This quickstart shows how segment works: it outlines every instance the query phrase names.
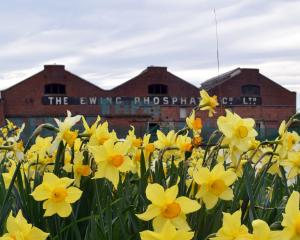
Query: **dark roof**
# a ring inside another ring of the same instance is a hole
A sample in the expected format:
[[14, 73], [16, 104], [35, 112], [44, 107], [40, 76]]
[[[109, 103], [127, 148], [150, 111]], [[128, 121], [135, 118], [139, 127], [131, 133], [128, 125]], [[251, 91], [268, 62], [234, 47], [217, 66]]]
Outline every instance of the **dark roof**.
[[106, 91], [113, 91], [117, 89], [122, 87], [132, 81], [137, 79], [145, 74], [149, 72], [156, 72], [165, 73], [170, 75], [177, 80], [182, 81], [186, 84], [191, 86], [191, 87], [195, 88], [199, 90], [199, 88], [191, 83], [177, 76], [170, 72], [169, 72], [167, 67], [160, 66], [156, 66], [150, 65], [152, 66], [149, 66], [140, 73], [134, 77], [126, 81], [119, 85], [112, 88], [112, 89]]
[[236, 68], [236, 69], [229, 71], [225, 73], [212, 78], [205, 81], [201, 84], [201, 89], [209, 90], [219, 85], [241, 73], [242, 69], [240, 68]]

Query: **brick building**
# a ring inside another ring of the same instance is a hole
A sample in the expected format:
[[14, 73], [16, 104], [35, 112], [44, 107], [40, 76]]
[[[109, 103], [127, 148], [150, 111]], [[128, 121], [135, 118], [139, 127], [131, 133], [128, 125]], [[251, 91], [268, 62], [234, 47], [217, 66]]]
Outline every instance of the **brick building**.
[[[149, 67], [132, 79], [110, 90], [104, 90], [66, 70], [63, 65], [46, 65], [42, 71], [7, 89], [0, 92], [0, 123], [3, 124], [5, 117], [18, 123], [25, 122], [28, 127], [28, 133], [38, 125], [46, 121], [51, 122], [53, 117], [62, 117], [66, 115], [66, 110], [70, 110], [74, 114], [81, 114], [86, 116], [89, 121], [93, 121], [98, 114], [109, 121], [111, 126], [122, 135], [127, 131], [130, 125], [134, 125], [138, 133], [142, 134], [143, 132], [159, 128], [180, 128], [184, 125], [185, 119], [191, 110], [199, 101], [199, 88], [170, 73], [166, 67]], [[261, 133], [268, 134], [265, 129], [277, 127], [282, 120], [287, 118], [295, 112], [296, 106], [296, 94], [287, 90], [264, 76], [256, 69], [243, 69], [239, 68], [214, 78], [203, 82], [200, 88], [206, 89], [209, 93], [218, 95], [221, 104], [218, 110], [220, 115], [224, 112], [224, 108], [231, 108], [242, 116], [256, 118]], [[215, 118], [211, 119], [207, 118], [205, 113], [200, 115], [208, 128], [215, 128]]]
[[272, 137], [276, 135], [280, 124], [282, 120], [286, 120], [296, 112], [296, 92], [291, 92], [275, 82], [260, 73], [258, 69], [238, 68], [208, 80], [201, 84], [201, 88], [207, 90], [210, 94], [218, 96], [220, 104], [219, 114], [224, 114], [224, 108], [230, 109], [235, 112], [244, 117], [250, 117], [255, 119], [257, 129], [262, 137]]

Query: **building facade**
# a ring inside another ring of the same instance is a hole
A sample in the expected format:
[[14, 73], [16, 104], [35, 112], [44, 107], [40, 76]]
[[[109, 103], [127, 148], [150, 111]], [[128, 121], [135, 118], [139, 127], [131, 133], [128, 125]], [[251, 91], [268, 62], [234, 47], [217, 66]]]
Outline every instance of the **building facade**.
[[73, 115], [82, 114], [91, 122], [99, 115], [110, 123], [111, 127], [117, 130], [121, 136], [127, 132], [130, 125], [135, 126], [137, 133], [142, 134], [147, 131], [154, 131], [159, 128], [173, 128], [178, 129], [184, 126], [185, 120], [189, 113], [199, 102], [199, 89], [206, 89], [210, 93], [219, 96], [220, 107], [217, 109], [218, 113], [213, 119], [208, 118], [206, 113], [199, 114], [208, 130], [216, 127], [216, 117], [224, 113], [224, 108], [229, 108], [244, 117], [252, 117], [257, 120], [258, 127], [262, 134], [268, 134], [267, 129], [278, 127], [281, 121], [290, 117], [296, 110], [296, 93], [287, 90], [264, 76], [256, 69], [243, 69], [239, 68], [202, 83], [200, 88], [191, 84], [169, 72], [166, 67], [160, 67], [150, 66], [135, 77], [124, 83], [110, 90], [105, 90], [85, 80], [66, 70], [63, 65], [45, 65], [42, 71], [7, 89], [1, 91], [0, 106], [0, 123], [4, 124], [6, 118], [10, 119], [17, 123], [26, 122], [28, 133], [42, 122], [51, 122], [54, 117], [64, 117], [69, 109]]
[[258, 69], [238, 68], [201, 83], [201, 87], [213, 95], [217, 95], [220, 103], [219, 114], [224, 114], [224, 109], [230, 109], [241, 116], [254, 118], [256, 122], [256, 127], [262, 138], [267, 137], [275, 137], [278, 131], [278, 127], [283, 120], [288, 120], [296, 111], [296, 92], [291, 92], [275, 82], [260, 73]]

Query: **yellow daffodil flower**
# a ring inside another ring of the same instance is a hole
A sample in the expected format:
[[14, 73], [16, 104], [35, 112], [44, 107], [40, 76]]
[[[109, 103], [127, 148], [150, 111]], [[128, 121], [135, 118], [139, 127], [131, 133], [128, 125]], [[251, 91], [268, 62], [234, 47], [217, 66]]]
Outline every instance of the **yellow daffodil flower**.
[[104, 144], [107, 140], [111, 139], [115, 141], [117, 141], [118, 140], [115, 132], [114, 131], [110, 132], [108, 128], [108, 122], [105, 121], [103, 124], [99, 124], [94, 132], [90, 137], [88, 145], [91, 146], [100, 146]]
[[207, 209], [213, 208], [217, 203], [218, 199], [227, 200], [233, 200], [233, 192], [230, 187], [235, 181], [237, 177], [235, 173], [229, 170], [225, 171], [222, 163], [218, 163], [211, 171], [205, 167], [200, 168], [192, 174], [195, 181], [199, 187], [198, 191], [195, 198], [201, 198], [205, 204]]
[[128, 131], [128, 135], [126, 136], [126, 140], [127, 140], [131, 143], [131, 147], [134, 148], [138, 148], [142, 146], [143, 141], [142, 139], [137, 137], [135, 134], [135, 130], [134, 126], [131, 126], [132, 129]]
[[217, 231], [216, 237], [210, 238], [210, 240], [253, 240], [252, 236], [248, 233], [248, 229], [245, 225], [241, 225], [241, 210], [239, 210], [232, 214], [228, 213], [223, 213], [223, 224], [221, 228]]
[[14, 174], [16, 169], [16, 163], [14, 161], [10, 161], [10, 163], [8, 167], [8, 172], [2, 173], [2, 175], [4, 183], [6, 189], [8, 189]]
[[142, 145], [140, 149], [135, 147], [134, 148], [130, 148], [132, 149], [131, 152], [133, 163], [134, 164], [133, 171], [135, 173], [137, 172], [140, 177], [140, 164], [142, 153], [144, 154], [145, 164], [146, 169], [148, 169], [150, 164], [149, 165], [150, 158], [149, 160], [150, 154], [151, 154], [155, 151], [155, 147], [154, 144], [149, 142], [150, 140], [151, 134], [145, 134], [142, 141]]
[[8, 217], [6, 225], [7, 233], [5, 233], [1, 238], [0, 236], [0, 240], [46, 240], [49, 234], [44, 232], [38, 228], [33, 226], [27, 222], [27, 221], [23, 216], [21, 211], [19, 211], [16, 217], [13, 217], [12, 213], [10, 213], [9, 217]]
[[183, 161], [185, 158], [185, 153], [187, 152], [191, 152], [193, 146], [191, 142], [192, 142], [192, 139], [186, 135], [180, 135], [176, 138], [176, 142], [175, 145], [178, 149], [180, 151], [177, 151], [179, 155], [179, 159], [178, 162]]
[[163, 132], [162, 132], [159, 130], [157, 130], [157, 141], [155, 141], [155, 147], [161, 150], [170, 147], [174, 147], [175, 145], [175, 143], [176, 135], [174, 130], [169, 131], [166, 136]]
[[113, 139], [111, 139], [106, 141], [102, 146], [90, 146], [89, 149], [92, 153], [94, 157], [97, 164], [97, 171], [95, 174], [94, 178], [105, 178], [112, 182], [115, 188], [117, 188], [119, 181], [119, 172], [127, 172], [131, 170], [133, 166], [133, 163], [127, 155], [130, 147], [130, 142], [127, 141], [123, 142], [119, 142], [115, 143]]
[[160, 231], [151, 231], [147, 230], [140, 233], [141, 240], [190, 240], [193, 238], [194, 234], [195, 233], [183, 230], [176, 230], [176, 228], [172, 225], [170, 221], [166, 221], [166, 222], [162, 228], [161, 227]]
[[51, 146], [51, 143], [53, 138], [52, 137], [48, 137], [42, 138], [44, 137], [37, 136], [36, 141], [35, 139], [35, 144], [31, 146], [31, 148], [27, 151], [26, 156], [27, 156], [29, 161], [34, 164], [38, 163], [40, 165], [45, 165], [50, 163], [49, 160], [50, 160], [49, 155], [49, 150]]
[[72, 118], [71, 112], [69, 111], [67, 111], [67, 116], [64, 120], [63, 122], [58, 119], [54, 119], [58, 126], [59, 132], [58, 132], [56, 137], [52, 144], [51, 148], [50, 149], [50, 153], [53, 153], [57, 148], [59, 144], [62, 140], [66, 142], [67, 142], [68, 145], [72, 147], [78, 135], [78, 132], [76, 131], [72, 131], [71, 129], [76, 123], [80, 121], [81, 117], [80, 115], [74, 116]]
[[186, 214], [194, 212], [200, 209], [200, 204], [196, 201], [183, 196], [177, 198], [178, 192], [178, 187], [179, 186], [175, 185], [165, 190], [161, 185], [154, 183], [156, 184], [148, 184], [146, 191], [146, 196], [151, 202], [147, 209], [144, 213], [140, 214], [136, 214], [137, 217], [145, 221], [153, 220], [153, 227], [159, 231], [161, 230], [166, 222], [169, 221], [178, 229], [187, 230], [191, 230], [186, 220]]
[[262, 220], [258, 219], [252, 222], [253, 230], [253, 240], [274, 240], [280, 237], [280, 231], [271, 231], [270, 228], [267, 223]]
[[226, 117], [222, 116], [218, 118], [217, 123], [219, 130], [223, 133], [225, 137], [223, 143], [228, 145], [232, 151], [237, 151], [241, 153], [245, 152], [250, 149], [257, 134], [256, 130], [254, 128], [255, 123], [254, 119], [248, 118], [243, 119], [238, 114], [232, 113], [228, 110], [226, 110]]
[[283, 219], [281, 224], [284, 228], [281, 233], [281, 238], [279, 239], [290, 240], [296, 240], [300, 239], [300, 221], [299, 200], [299, 192], [294, 191], [289, 198], [285, 208], [285, 214], [283, 214]]
[[74, 176], [74, 185], [78, 187], [80, 187], [80, 185], [81, 177], [85, 177], [90, 175], [93, 172], [88, 164], [83, 164], [84, 157], [82, 152], [76, 152], [74, 155], [74, 157], [73, 164], [69, 163], [63, 167], [66, 172], [72, 172], [73, 170]]
[[90, 136], [94, 133], [97, 127], [99, 122], [100, 122], [101, 118], [98, 114], [96, 121], [91, 125], [93, 126], [89, 127], [88, 123], [87, 123], [85, 118], [83, 115], [82, 118], [83, 126], [85, 130], [84, 130], [83, 134]]
[[280, 164], [283, 166], [285, 166], [287, 169], [287, 178], [290, 179], [294, 178], [295, 177], [299, 174], [300, 174], [300, 152], [289, 152], [286, 160], [281, 162]]
[[143, 138], [143, 142], [142, 145], [145, 159], [148, 164], [149, 157], [151, 153], [152, 154], [155, 150], [155, 146], [153, 142], [152, 144], [150, 141], [151, 134], [145, 134]]
[[42, 208], [46, 210], [44, 216], [51, 216], [57, 213], [61, 217], [67, 217], [71, 214], [72, 210], [71, 203], [73, 203], [80, 199], [82, 192], [81, 190], [75, 187], [69, 186], [75, 181], [69, 178], [63, 177], [64, 178], [59, 178], [52, 173], [45, 173], [43, 178], [43, 182], [35, 188], [35, 189], [31, 194], [36, 201], [44, 201]]
[[199, 147], [202, 143], [203, 140], [201, 136], [199, 135], [194, 135], [193, 139], [192, 140], [192, 145], [195, 147]]
[[287, 132], [284, 132], [280, 140], [280, 144], [278, 145], [278, 149], [277, 151], [282, 159], [286, 159], [290, 151], [294, 151], [295, 146], [300, 142], [300, 136], [295, 131], [291, 132], [285, 131]]
[[216, 113], [215, 109], [219, 104], [217, 98], [217, 96], [213, 95], [215, 96], [210, 97], [208, 93], [207, 93], [204, 89], [200, 91], [200, 94], [201, 100], [199, 104], [200, 110], [208, 110], [209, 112], [209, 117], [211, 117]]
[[189, 129], [194, 130], [192, 131], [198, 134], [200, 133], [203, 126], [202, 127], [202, 122], [201, 118], [197, 117], [195, 117], [195, 112], [193, 109], [192, 112], [190, 116], [186, 118], [186, 123], [189, 128]]

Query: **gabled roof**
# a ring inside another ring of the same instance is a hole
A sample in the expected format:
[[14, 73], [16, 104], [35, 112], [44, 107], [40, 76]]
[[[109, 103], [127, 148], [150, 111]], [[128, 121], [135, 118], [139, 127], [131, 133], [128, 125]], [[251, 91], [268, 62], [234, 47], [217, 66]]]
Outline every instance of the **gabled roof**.
[[171, 76], [176, 80], [178, 81], [182, 81], [183, 82], [191, 87], [198, 89], [198, 87], [177, 76], [170, 72], [169, 72], [167, 67], [159, 66], [149, 66], [141, 72], [139, 74], [132, 78], [126, 81], [119, 85], [112, 88], [112, 89], [106, 91], [113, 91], [117, 89], [121, 88], [125, 85], [126, 85], [131, 82], [137, 80], [144, 75], [148, 73], [153, 71], [163, 73], [165, 73]]
[[102, 91], [106, 91], [100, 87], [86, 80], [71, 72], [67, 70], [66, 70], [64, 65], [58, 65], [54, 64], [52, 65], [44, 65], [44, 69], [33, 75], [15, 84], [4, 89], [0, 89], [0, 91], [4, 92], [13, 88], [26, 82], [30, 80], [34, 77], [42, 73], [47, 73], [48, 71], [56, 73], [59, 71], [61, 73], [66, 73], [73, 77], [78, 79], [79, 80], [84, 82], [84, 83], [89, 85]]
[[205, 81], [201, 84], [201, 89], [209, 90], [217, 86], [234, 77], [240, 74], [242, 70], [241, 68], [236, 68], [236, 69], [229, 71], [225, 73], [212, 78]]

